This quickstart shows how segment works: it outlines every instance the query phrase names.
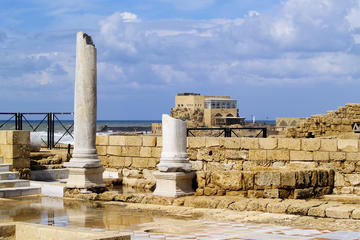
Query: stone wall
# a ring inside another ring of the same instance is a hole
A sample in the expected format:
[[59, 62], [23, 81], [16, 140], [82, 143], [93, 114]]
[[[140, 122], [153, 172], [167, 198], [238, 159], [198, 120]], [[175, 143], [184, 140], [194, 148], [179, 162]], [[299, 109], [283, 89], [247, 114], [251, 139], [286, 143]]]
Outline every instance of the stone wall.
[[2, 130], [0, 133], [0, 156], [2, 156], [4, 163], [12, 164], [14, 169], [22, 169], [30, 167], [30, 131], [6, 130]]
[[339, 108], [335, 111], [330, 111], [326, 114], [321, 114], [312, 116], [304, 121], [300, 123], [296, 124], [296, 126], [288, 128], [286, 134], [287, 137], [301, 138], [306, 137], [340, 136], [346, 133], [353, 133], [352, 128], [354, 123], [360, 123], [360, 104], [347, 104], [344, 106]]
[[[241, 171], [253, 171], [259, 167], [267, 168], [276, 167], [280, 172], [282, 168], [297, 169], [331, 169], [335, 171], [335, 192], [360, 194], [360, 153], [359, 149], [360, 139], [325, 139], [316, 138], [312, 139], [278, 138], [232, 138], [210, 137], [189, 137], [187, 141], [189, 158], [194, 171], [203, 171], [208, 172], [236, 170]], [[155, 171], [161, 155], [161, 137], [151, 136], [97, 136], [97, 143], [99, 157], [107, 170], [119, 172], [124, 178], [124, 183], [128, 185], [151, 188], [155, 182], [150, 172]]]

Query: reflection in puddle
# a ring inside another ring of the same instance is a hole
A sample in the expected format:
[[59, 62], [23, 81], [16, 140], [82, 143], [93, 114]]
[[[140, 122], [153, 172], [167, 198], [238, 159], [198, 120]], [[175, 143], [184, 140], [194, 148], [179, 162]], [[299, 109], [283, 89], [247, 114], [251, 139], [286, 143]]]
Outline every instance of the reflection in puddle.
[[163, 216], [156, 216], [153, 212], [139, 211], [131, 211], [120, 206], [114, 205], [103, 205], [93, 202], [80, 201], [46, 197], [21, 197], [23, 198], [18, 198], [3, 200], [0, 201], [0, 222], [23, 221], [25, 222], [38, 223], [46, 225], [66, 227], [95, 228], [120, 231], [129, 229], [129, 226], [137, 224], [152, 222], [154, 221], [154, 217], [167, 218]]

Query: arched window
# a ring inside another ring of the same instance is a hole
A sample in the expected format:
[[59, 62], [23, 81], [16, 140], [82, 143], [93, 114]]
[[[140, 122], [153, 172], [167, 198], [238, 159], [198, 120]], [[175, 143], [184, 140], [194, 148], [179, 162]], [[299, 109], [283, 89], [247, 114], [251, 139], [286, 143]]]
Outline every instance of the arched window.
[[296, 120], [293, 120], [290, 125], [291, 126], [296, 126], [297, 123]]
[[226, 117], [235, 117], [230, 113], [228, 114], [227, 115]]
[[281, 128], [282, 127], [286, 127], [287, 125], [287, 124], [283, 119], [280, 123]]
[[219, 113], [218, 113], [214, 116], [218, 118], [221, 117], [223, 116]]

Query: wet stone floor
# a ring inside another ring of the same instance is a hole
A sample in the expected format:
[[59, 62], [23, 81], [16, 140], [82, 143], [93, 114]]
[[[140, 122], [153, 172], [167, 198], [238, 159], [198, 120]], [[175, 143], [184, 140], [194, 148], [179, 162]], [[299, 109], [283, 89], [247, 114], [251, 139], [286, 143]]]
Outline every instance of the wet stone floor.
[[142, 239], [146, 240], [161, 239], [171, 240], [178, 239], [196, 239], [200, 240], [204, 239], [230, 239], [234, 240], [237, 239], [294, 239], [301, 240], [316, 239], [321, 240], [340, 239], [347, 240], [360, 239], [360, 232], [309, 229], [275, 225], [261, 224], [243, 224], [202, 220], [197, 219], [190, 217], [171, 217], [147, 211], [140, 211], [128, 210], [116, 205], [103, 205], [93, 202], [86, 202], [43, 197], [26, 197], [0, 201], [0, 222], [6, 222], [19, 221], [65, 227], [86, 229], [90, 231], [125, 232], [131, 235], [131, 239]]

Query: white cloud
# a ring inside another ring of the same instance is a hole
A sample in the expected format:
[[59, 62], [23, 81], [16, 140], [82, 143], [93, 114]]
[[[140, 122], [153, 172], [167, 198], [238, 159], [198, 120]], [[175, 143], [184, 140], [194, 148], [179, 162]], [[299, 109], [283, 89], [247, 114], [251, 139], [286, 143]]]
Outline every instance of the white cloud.
[[162, 0], [160, 1], [167, 2], [173, 5], [177, 8], [183, 10], [196, 10], [208, 7], [215, 3], [215, 0]]

